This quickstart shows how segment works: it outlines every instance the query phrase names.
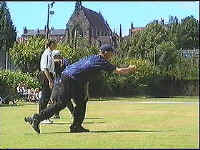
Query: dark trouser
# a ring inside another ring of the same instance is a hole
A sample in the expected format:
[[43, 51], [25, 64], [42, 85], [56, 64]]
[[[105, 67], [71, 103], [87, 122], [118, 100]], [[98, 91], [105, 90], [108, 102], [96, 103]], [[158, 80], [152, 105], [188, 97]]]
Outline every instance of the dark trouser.
[[80, 127], [85, 117], [87, 101], [88, 101], [88, 82], [80, 82], [73, 80], [73, 79], [62, 76], [61, 79], [61, 85], [60, 94], [58, 91], [58, 95], [55, 96], [58, 98], [57, 102], [40, 112], [38, 116], [38, 120], [41, 121], [42, 121], [49, 118], [63, 109], [70, 103], [70, 99], [73, 98], [74, 102], [76, 105], [74, 111], [74, 119], [72, 124], [71, 127]]
[[[56, 83], [54, 83], [54, 85], [51, 95], [50, 99], [54, 102], [52, 103], [57, 103], [60, 98], [59, 98], [61, 94], [62, 96], [62, 84], [59, 82]], [[74, 108], [73, 104], [71, 100], [70, 99], [67, 103], [67, 107], [72, 115], [74, 116]], [[56, 115], [60, 116], [59, 115], [59, 112], [54, 115]]]
[[[42, 87], [41, 92], [42, 90], [42, 94], [41, 97], [39, 101], [39, 113], [46, 108], [47, 108], [47, 105], [50, 99], [51, 94], [51, 90], [49, 86], [49, 82], [44, 72], [42, 70], [40, 73], [40, 82]], [[50, 73], [51, 78], [53, 79], [53, 74]]]

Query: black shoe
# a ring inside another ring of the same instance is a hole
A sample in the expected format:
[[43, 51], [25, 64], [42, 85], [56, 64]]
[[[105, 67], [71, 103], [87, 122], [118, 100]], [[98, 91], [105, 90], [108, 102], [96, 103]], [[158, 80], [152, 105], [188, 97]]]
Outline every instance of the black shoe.
[[32, 125], [33, 121], [32, 117], [26, 117], [25, 116], [24, 121], [27, 122]]
[[26, 117], [24, 118], [25, 122], [28, 122], [37, 133], [40, 133], [39, 124], [40, 123], [35, 116], [34, 114], [33, 117]]
[[87, 132], [91, 132], [89, 130], [84, 128], [81, 126], [79, 127], [70, 127], [70, 132], [73, 133]]

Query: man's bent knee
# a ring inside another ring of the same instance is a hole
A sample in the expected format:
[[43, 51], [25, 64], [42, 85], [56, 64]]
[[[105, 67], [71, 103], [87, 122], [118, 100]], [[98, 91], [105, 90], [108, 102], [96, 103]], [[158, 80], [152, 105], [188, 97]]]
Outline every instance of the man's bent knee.
[[60, 110], [65, 108], [67, 106], [67, 102], [63, 100], [59, 100], [55, 102], [57, 103], [56, 104], [57, 106]]

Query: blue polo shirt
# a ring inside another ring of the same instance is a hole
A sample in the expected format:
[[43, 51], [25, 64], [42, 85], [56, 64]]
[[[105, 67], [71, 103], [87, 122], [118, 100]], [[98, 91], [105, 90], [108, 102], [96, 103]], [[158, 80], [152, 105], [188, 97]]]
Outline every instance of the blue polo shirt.
[[64, 71], [61, 73], [65, 76], [70, 77], [75, 80], [84, 81], [88, 81], [95, 80], [101, 72], [102, 71], [106, 71], [111, 72], [115, 70], [116, 68], [116, 66], [112, 65], [110, 62], [105, 59], [100, 55], [93, 55], [83, 58], [76, 62], [66, 67]]

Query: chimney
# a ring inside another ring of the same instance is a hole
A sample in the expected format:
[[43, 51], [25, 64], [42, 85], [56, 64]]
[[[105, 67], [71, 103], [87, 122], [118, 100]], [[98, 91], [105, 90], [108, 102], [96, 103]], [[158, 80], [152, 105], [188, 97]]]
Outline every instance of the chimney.
[[121, 23], [120, 26], [120, 40], [122, 37], [122, 32]]
[[134, 29], [133, 23], [131, 23], [131, 29]]
[[44, 29], [46, 33], [47, 29], [47, 28], [45, 24], [45, 28]]
[[27, 34], [28, 32], [26, 26], [24, 28], [24, 34]]
[[37, 30], [37, 34], [41, 33], [40, 32], [38, 28]]

